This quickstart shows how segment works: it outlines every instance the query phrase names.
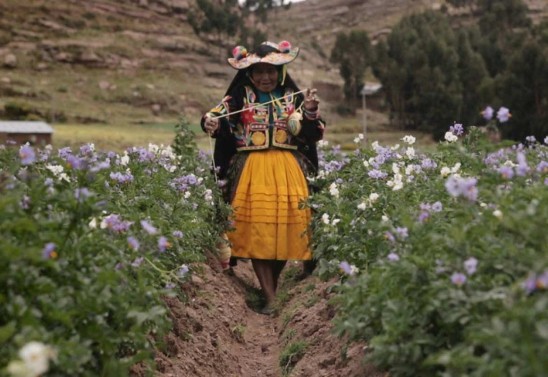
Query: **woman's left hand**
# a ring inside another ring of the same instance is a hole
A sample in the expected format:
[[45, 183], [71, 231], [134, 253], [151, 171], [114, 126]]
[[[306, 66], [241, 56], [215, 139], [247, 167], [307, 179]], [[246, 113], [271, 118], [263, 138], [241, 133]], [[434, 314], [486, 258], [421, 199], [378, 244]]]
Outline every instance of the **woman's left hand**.
[[319, 100], [317, 96], [317, 89], [313, 88], [314, 89], [307, 89], [305, 93], [304, 108], [309, 111], [316, 111], [318, 108], [319, 104]]

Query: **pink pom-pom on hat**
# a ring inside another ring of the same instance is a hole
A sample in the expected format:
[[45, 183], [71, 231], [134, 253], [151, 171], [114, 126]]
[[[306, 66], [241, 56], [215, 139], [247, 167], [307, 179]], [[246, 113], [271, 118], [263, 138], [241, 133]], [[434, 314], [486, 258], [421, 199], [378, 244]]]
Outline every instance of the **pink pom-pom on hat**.
[[292, 46], [290, 42], [285, 40], [278, 44], [278, 48], [280, 52], [284, 53], [288, 53], [291, 50]]
[[237, 46], [233, 48], [232, 52], [234, 59], [239, 60], [246, 57], [248, 54], [247, 49], [243, 46]]

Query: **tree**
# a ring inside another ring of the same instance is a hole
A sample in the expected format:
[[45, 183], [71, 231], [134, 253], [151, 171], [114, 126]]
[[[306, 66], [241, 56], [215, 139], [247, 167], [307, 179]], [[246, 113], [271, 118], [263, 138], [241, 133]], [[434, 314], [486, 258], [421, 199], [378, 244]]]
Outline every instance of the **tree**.
[[344, 81], [344, 92], [346, 100], [356, 100], [360, 90], [364, 83], [364, 79], [367, 67], [372, 63], [372, 51], [369, 37], [365, 31], [352, 31], [348, 34], [342, 33], [337, 34], [335, 44], [330, 57], [331, 62], [338, 64], [340, 73]]
[[229, 36], [236, 35], [243, 23], [238, 11], [238, 5], [237, 0], [196, 0], [196, 8], [189, 10], [189, 22], [194, 31], [197, 35], [204, 34], [214, 34], [217, 38], [217, 42], [222, 45], [223, 41]]
[[501, 130], [504, 137], [522, 141], [527, 136], [534, 135], [538, 140], [542, 140], [548, 133], [548, 41], [537, 36], [529, 39], [521, 49], [516, 51], [511, 57], [508, 70], [497, 79], [500, 89], [500, 96], [503, 104], [511, 109], [513, 115], [510, 123]]
[[458, 65], [458, 73], [462, 88], [462, 103], [461, 107], [458, 111], [456, 119], [461, 123], [466, 124], [475, 124], [478, 119], [478, 104], [487, 103], [492, 96], [492, 81], [489, 76], [485, 63], [480, 53], [474, 50], [470, 41], [470, 35], [477, 35], [476, 30], [459, 30], [457, 37], [457, 53], [459, 58]]
[[438, 138], [456, 120], [462, 105], [462, 85], [459, 75], [459, 57], [457, 53], [457, 40], [446, 17], [439, 13], [431, 11], [403, 18], [395, 27], [387, 40], [387, 45], [379, 44], [376, 50], [377, 57], [374, 63], [374, 71], [381, 81], [387, 94], [387, 101], [398, 125], [403, 128], [424, 130], [432, 133]]

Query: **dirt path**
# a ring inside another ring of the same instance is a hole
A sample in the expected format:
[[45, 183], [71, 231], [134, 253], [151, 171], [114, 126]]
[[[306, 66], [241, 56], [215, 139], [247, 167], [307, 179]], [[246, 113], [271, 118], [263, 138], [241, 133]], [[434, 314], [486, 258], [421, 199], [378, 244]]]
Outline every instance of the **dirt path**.
[[[186, 298], [166, 298], [174, 328], [166, 337], [165, 347], [156, 352], [157, 377], [316, 377], [320, 376], [337, 377], [379, 377], [383, 375], [370, 366], [362, 363], [365, 347], [361, 344], [346, 346], [343, 341], [333, 335], [331, 321], [335, 312], [329, 301], [330, 295], [328, 287], [333, 283], [320, 281], [314, 276], [299, 282], [291, 279], [291, 268], [286, 268], [285, 277], [290, 284], [282, 284], [281, 311], [275, 318], [259, 314], [249, 307], [257, 307], [258, 285], [250, 263], [239, 263], [233, 277], [218, 271], [214, 261], [202, 266], [189, 283], [185, 285]], [[136, 375], [144, 375], [137, 370]]]

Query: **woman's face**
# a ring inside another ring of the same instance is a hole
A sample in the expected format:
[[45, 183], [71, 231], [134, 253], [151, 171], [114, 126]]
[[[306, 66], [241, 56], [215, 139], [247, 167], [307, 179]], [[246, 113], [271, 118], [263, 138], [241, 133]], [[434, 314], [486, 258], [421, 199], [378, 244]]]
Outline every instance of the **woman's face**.
[[276, 66], [266, 63], [259, 63], [251, 66], [251, 80], [257, 89], [263, 92], [270, 92], [276, 88], [278, 83], [278, 71]]

